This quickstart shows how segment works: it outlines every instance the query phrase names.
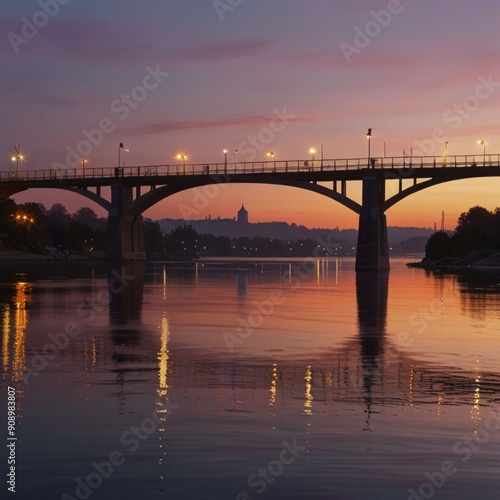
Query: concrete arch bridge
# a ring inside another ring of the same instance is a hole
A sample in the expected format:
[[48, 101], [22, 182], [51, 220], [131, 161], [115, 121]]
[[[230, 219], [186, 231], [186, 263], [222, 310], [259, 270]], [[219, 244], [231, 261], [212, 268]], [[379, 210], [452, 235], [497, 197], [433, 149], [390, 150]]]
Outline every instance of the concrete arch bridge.
[[[327, 197], [343, 205], [359, 215], [359, 228], [356, 259], [356, 270], [388, 270], [389, 266], [386, 211], [404, 198], [422, 190], [442, 183], [461, 179], [500, 176], [500, 155], [469, 155], [441, 157], [412, 157], [370, 158], [279, 161], [197, 164], [156, 165], [129, 167], [31, 170], [19, 172], [0, 173], [0, 199], [29, 189], [42, 188], [62, 189], [79, 194], [97, 203], [108, 212], [106, 259], [110, 261], [145, 260], [142, 213], [168, 196], [193, 188], [224, 183], [250, 183], [279, 185], [305, 189]], [[361, 204], [347, 195], [347, 184], [354, 181], [363, 183]], [[397, 193], [388, 196], [386, 188], [388, 181], [398, 181]], [[103, 187], [110, 187], [111, 194], [109, 200], [100, 194]]]

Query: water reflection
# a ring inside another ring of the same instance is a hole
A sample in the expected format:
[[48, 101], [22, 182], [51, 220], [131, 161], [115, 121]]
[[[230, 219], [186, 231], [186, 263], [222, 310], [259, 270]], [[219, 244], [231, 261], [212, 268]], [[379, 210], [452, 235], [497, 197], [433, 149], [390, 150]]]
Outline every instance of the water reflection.
[[243, 300], [246, 296], [248, 279], [248, 274], [245, 270], [237, 273], [237, 290], [238, 298]]
[[367, 415], [365, 430], [369, 430], [370, 417], [372, 412], [372, 390], [375, 380], [383, 376], [384, 364], [383, 354], [386, 335], [388, 288], [389, 278], [389, 272], [357, 272], [356, 277], [356, 292], [358, 315], [358, 325], [361, 362], [363, 371], [363, 383], [365, 406], [365, 411]]
[[29, 306], [31, 302], [32, 287], [31, 283], [20, 281], [15, 283], [11, 300], [5, 301], [2, 306], [2, 348], [3, 370], [3, 378], [11, 380], [15, 382], [21, 382], [23, 378], [26, 361], [26, 333], [29, 317]]
[[130, 321], [141, 321], [141, 316], [146, 263], [142, 262], [133, 263], [111, 264], [107, 266], [106, 273], [108, 282], [109, 298], [109, 315], [111, 324], [125, 324]]
[[5, 384], [16, 388], [16, 412], [18, 420], [22, 420], [24, 391], [22, 383], [24, 376], [24, 372], [26, 365], [26, 341], [27, 329], [29, 321], [29, 307], [31, 303], [32, 291], [32, 285], [24, 280], [16, 282], [7, 297], [3, 297], [3, 301], [0, 305], [2, 320], [2, 377]]

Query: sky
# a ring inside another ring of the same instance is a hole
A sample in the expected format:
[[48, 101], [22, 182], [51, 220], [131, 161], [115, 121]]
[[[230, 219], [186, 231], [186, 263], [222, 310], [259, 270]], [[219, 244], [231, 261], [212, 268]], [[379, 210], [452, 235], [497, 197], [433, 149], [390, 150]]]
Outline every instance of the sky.
[[[175, 164], [178, 152], [187, 155], [187, 163], [224, 162], [223, 150], [227, 148], [228, 162], [263, 161], [270, 150], [278, 160], [310, 160], [309, 149], [323, 147], [324, 158], [367, 158], [366, 130], [372, 127], [371, 156], [400, 156], [406, 154], [443, 155], [446, 141], [449, 155], [483, 155], [483, 148], [477, 141], [483, 138], [487, 153], [500, 153], [500, 29], [500, 4], [495, 0], [385, 0], [381, 1], [297, 0], [144, 0], [139, 3], [128, 0], [25, 0], [2, 2], [0, 9], [2, 76], [0, 82], [1, 121], [0, 130], [1, 172], [13, 169], [14, 145], [21, 144], [20, 170], [50, 168], [56, 163], [72, 169], [85, 155], [87, 168], [116, 166], [120, 141], [129, 150], [120, 156], [125, 165]], [[233, 217], [244, 202], [250, 222], [283, 221], [314, 227], [357, 228], [358, 216], [331, 199], [295, 188], [238, 184], [223, 187], [213, 197], [200, 190], [189, 190], [167, 198], [143, 214], [151, 219], [185, 217], [180, 207], [191, 206], [190, 218]], [[450, 182], [412, 195], [386, 211], [389, 226], [439, 227], [444, 210], [446, 229], [453, 229], [460, 214], [477, 203], [491, 210], [498, 206], [499, 178]], [[48, 208], [57, 201], [65, 204], [71, 213], [84, 204], [103, 216], [102, 208], [81, 196], [58, 190], [31, 190], [13, 197], [17, 202], [40, 201]], [[359, 201], [360, 183], [348, 183], [347, 194]]]

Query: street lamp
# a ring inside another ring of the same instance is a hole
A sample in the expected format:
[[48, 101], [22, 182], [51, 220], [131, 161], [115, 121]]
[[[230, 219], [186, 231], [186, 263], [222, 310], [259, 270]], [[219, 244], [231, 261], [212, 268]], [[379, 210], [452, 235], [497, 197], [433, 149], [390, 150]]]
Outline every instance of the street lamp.
[[83, 158], [82, 159], [82, 166], [83, 174], [83, 178], [85, 178], [85, 163], [89, 162], [88, 161], [87, 159]]
[[227, 149], [225, 149], [223, 150], [224, 156], [224, 172], [226, 175], [227, 171]]
[[121, 165], [121, 159], [120, 152], [121, 154], [121, 149], [123, 149], [126, 151], [124, 152], [129, 152], [131, 150], [124, 148], [124, 146], [122, 142], [119, 144], [118, 155], [118, 167], [122, 166]]
[[29, 242], [31, 224], [35, 222], [34, 218], [27, 214], [17, 213], [18, 214], [13, 215], [18, 225], [24, 224], [23, 225], [27, 226], [27, 245]]
[[321, 152], [321, 170], [323, 170], [323, 143], [321, 143], [321, 150], [320, 148]]
[[268, 158], [269, 157], [272, 158], [273, 162], [273, 170], [276, 171], [276, 164], [275, 155], [273, 151], [271, 151], [267, 153]]
[[370, 167], [371, 159], [371, 142], [372, 130], [373, 129], [369, 128], [366, 136], [368, 140], [368, 167]]
[[18, 178], [19, 168], [19, 161], [24, 159], [24, 157], [21, 153], [21, 149], [20, 142], [17, 147], [14, 144], [14, 148], [16, 152], [16, 154], [11, 157], [12, 162], [16, 161], [16, 168], [15, 175], [16, 173], [16, 178]]
[[312, 166], [314, 166], [315, 155], [316, 151], [314, 148], [310, 148], [309, 153], [311, 154], [311, 158]]
[[176, 157], [179, 161], [182, 161], [183, 167], [183, 172], [185, 175], [185, 160], [187, 159], [187, 155], [183, 153], [178, 153]]
[[482, 139], [481, 138], [478, 142], [478, 144], [483, 146], [483, 166], [487, 165], [486, 164], [486, 144], [484, 140]]

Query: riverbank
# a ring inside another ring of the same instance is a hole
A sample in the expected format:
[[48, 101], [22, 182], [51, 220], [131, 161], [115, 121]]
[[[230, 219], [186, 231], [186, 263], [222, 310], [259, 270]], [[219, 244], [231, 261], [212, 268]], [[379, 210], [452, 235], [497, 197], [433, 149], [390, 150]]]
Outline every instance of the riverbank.
[[421, 262], [407, 264], [408, 267], [416, 268], [420, 268], [432, 270], [459, 270], [470, 269], [475, 270], [500, 272], [500, 252], [492, 253], [491, 255], [485, 256], [485, 251], [473, 250], [464, 257], [444, 257], [437, 259], [432, 259], [424, 257]]
[[53, 262], [76, 261], [103, 260], [84, 256], [72, 255], [68, 255], [60, 253], [56, 254], [37, 254], [28, 252], [16, 251], [0, 251], [0, 263], [11, 262]]

